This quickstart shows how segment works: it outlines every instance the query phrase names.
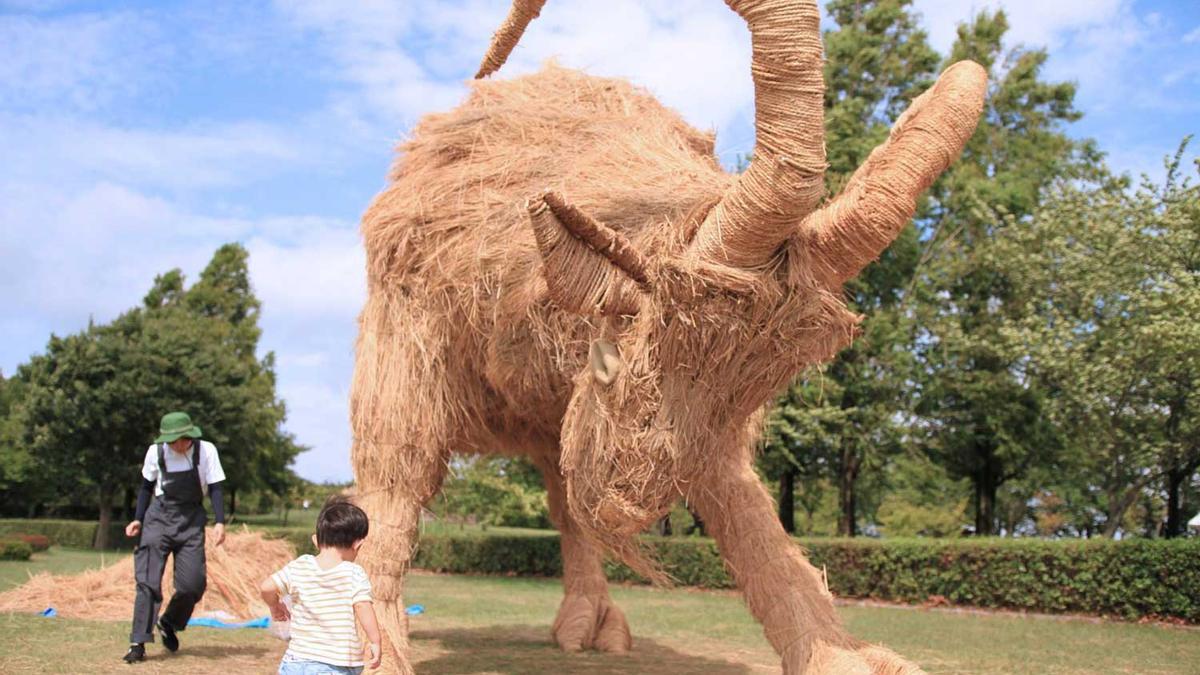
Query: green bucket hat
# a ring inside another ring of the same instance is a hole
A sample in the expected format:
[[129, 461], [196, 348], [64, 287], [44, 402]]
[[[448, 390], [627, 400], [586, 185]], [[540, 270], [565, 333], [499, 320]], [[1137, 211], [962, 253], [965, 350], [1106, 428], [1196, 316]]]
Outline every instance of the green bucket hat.
[[184, 412], [172, 412], [163, 416], [160, 423], [159, 435], [153, 442], [158, 443], [170, 443], [184, 436], [191, 438], [201, 438], [201, 429], [193, 424], [188, 414]]

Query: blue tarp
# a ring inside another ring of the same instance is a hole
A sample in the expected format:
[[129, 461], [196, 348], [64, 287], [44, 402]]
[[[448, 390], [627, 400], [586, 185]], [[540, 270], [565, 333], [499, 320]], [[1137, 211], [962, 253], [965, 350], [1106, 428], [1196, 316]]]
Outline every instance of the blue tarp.
[[270, 617], [263, 617], [239, 623], [228, 623], [215, 618], [205, 617], [193, 617], [188, 623], [189, 626], [199, 626], [230, 629], [243, 628], [267, 628], [270, 623]]

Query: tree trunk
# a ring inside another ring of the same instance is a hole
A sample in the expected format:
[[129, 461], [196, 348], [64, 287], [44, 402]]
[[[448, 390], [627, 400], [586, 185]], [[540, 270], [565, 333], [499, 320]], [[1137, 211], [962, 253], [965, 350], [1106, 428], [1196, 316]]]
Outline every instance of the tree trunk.
[[994, 467], [991, 452], [987, 451], [981, 466], [974, 476], [975, 498], [975, 536], [989, 536], [995, 534], [995, 519], [996, 497], [999, 485], [998, 474]]
[[229, 516], [233, 516], [236, 512], [236, 497], [237, 491], [236, 487], [231, 487], [229, 491]]
[[839, 502], [840, 512], [838, 524], [838, 536], [855, 537], [858, 533], [856, 519], [856, 482], [861, 460], [857, 453], [843, 448], [842, 457], [842, 471], [839, 477]]
[[1127, 489], [1120, 495], [1110, 494], [1108, 507], [1106, 515], [1107, 519], [1103, 529], [1103, 535], [1107, 538], [1113, 539], [1120, 527], [1124, 514], [1135, 501], [1143, 486], [1145, 481], [1138, 481], [1135, 485]]
[[794, 492], [796, 472], [795, 467], [788, 465], [785, 469], [780, 479], [780, 493], [778, 506], [781, 525], [788, 534], [795, 534], [795, 505]]
[[108, 535], [112, 520], [113, 504], [113, 488], [109, 487], [102, 487], [99, 491], [99, 498], [98, 502], [99, 512], [99, 523], [94, 542], [94, 549], [101, 550], [107, 549], [109, 544]]
[[1200, 461], [1171, 470], [1166, 472], [1167, 486], [1167, 515], [1164, 535], [1167, 539], [1185, 535], [1186, 523], [1186, 515], [1181, 508], [1180, 497], [1181, 487], [1190, 477], [1193, 472], [1200, 466]]
[[656, 533], [660, 536], [672, 536], [672, 526], [669, 512], [657, 521], [654, 528]]
[[701, 517], [690, 508], [688, 510], [693, 520], [693, 524], [688, 530], [686, 534], [690, 535], [695, 534], [702, 536], [706, 536], [705, 524]]

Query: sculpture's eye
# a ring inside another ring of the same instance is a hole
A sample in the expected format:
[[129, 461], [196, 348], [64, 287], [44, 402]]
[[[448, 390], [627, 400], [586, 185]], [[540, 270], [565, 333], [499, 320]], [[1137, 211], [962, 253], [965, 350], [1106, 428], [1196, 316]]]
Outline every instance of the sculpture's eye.
[[623, 368], [623, 362], [616, 345], [604, 339], [597, 339], [591, 343], [589, 354], [589, 362], [593, 376], [598, 383], [609, 386], [616, 378]]

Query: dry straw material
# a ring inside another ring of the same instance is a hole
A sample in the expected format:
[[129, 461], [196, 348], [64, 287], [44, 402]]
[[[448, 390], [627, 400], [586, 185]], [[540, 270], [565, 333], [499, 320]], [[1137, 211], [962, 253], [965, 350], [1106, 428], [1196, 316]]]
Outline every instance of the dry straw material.
[[[0, 594], [0, 612], [39, 612], [52, 606], [62, 617], [95, 620], [122, 620], [131, 617], [135, 587], [133, 557], [126, 557], [113, 565], [75, 575], [53, 575], [42, 573], [33, 576], [24, 584]], [[244, 531], [229, 533], [223, 546], [217, 547], [210, 536], [206, 545], [207, 569], [207, 591], [196, 609], [197, 613], [220, 610], [244, 620], [265, 616], [268, 612], [259, 595], [258, 586], [267, 576], [281, 568], [295, 556], [291, 546], [286, 541], [267, 539], [260, 533]], [[173, 592], [172, 565], [168, 564], [162, 582], [163, 597], [168, 600]]]
[[[726, 0], [750, 27], [756, 107], [754, 161], [742, 175], [726, 174], [713, 155], [713, 135], [697, 131], [647, 93], [623, 80], [594, 77], [552, 65], [533, 75], [506, 80], [478, 79], [458, 109], [422, 118], [403, 145], [387, 186], [362, 218], [369, 292], [360, 320], [351, 406], [358, 499], [372, 517], [372, 534], [363, 550], [395, 671], [409, 672], [401, 585], [416, 542], [419, 508], [438, 492], [450, 453], [502, 453], [530, 456], [544, 473], [555, 523], [563, 533], [565, 596], [552, 630], [562, 648], [628, 649], [627, 622], [607, 595], [600, 556], [615, 555], [655, 581], [669, 581], [635, 538], [682, 497], [711, 525], [723, 556], [788, 672], [919, 672], [892, 652], [855, 641], [841, 625], [821, 577], [783, 531], [750, 462], [765, 404], [802, 369], [830, 358], [855, 337], [860, 317], [847, 310], [841, 285], [877, 257], [911, 218], [921, 192], [954, 160], [973, 131], [986, 89], [986, 74], [976, 63], [955, 64], [911, 107], [838, 197], [822, 205], [825, 164], [819, 11], [815, 0]], [[496, 72], [545, 3], [517, 0], [480, 66], [480, 78]]]

